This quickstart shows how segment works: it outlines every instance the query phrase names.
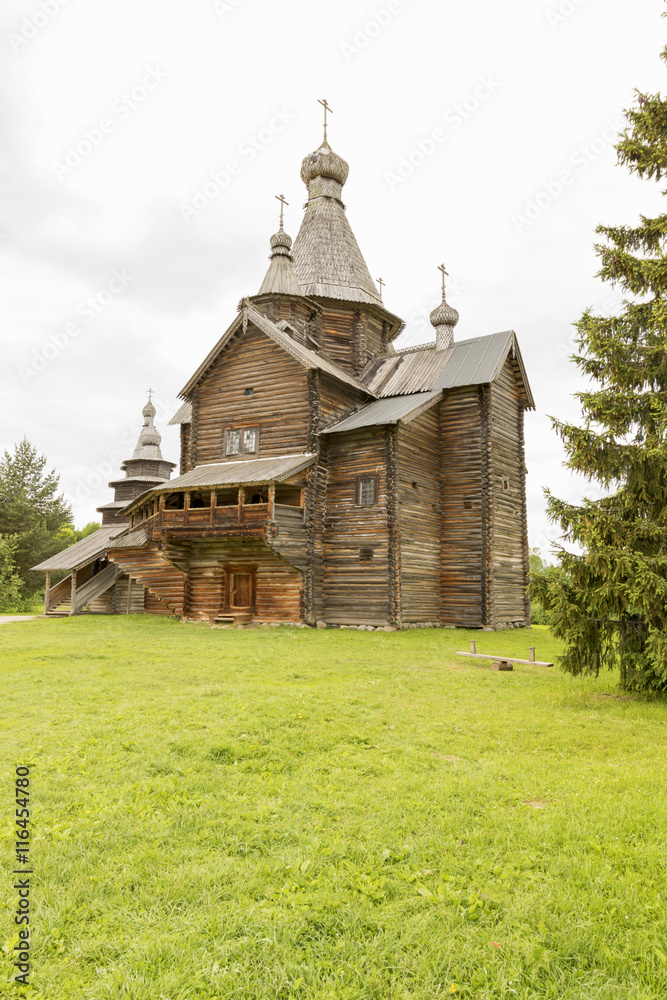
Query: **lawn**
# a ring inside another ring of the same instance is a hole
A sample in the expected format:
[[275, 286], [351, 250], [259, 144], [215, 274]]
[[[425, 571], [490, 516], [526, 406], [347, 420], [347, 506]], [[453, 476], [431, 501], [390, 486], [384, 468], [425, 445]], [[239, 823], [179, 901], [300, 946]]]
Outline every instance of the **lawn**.
[[553, 659], [558, 646], [544, 628], [499, 634], [432, 629], [393, 633], [295, 629], [219, 630], [165, 619], [135, 616], [44, 620], [1, 626], [3, 835], [5, 912], [0, 993], [11, 980], [16, 890], [12, 889], [14, 768], [30, 762], [34, 826], [31, 1000], [207, 1000], [218, 997], [260, 1000], [410, 1000], [438, 997], [576, 1000], [663, 1000], [667, 994], [667, 792], [665, 780], [667, 704], [617, 695], [614, 678], [572, 679], [553, 669], [518, 665], [511, 674], [491, 670], [488, 662], [455, 657], [475, 637], [479, 650], [525, 657], [534, 643], [539, 659]]

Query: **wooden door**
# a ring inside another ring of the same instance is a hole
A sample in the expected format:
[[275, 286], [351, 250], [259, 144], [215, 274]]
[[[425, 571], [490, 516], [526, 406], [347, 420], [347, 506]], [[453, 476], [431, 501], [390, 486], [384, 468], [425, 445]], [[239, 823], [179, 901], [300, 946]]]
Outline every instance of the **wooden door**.
[[245, 565], [233, 565], [225, 568], [225, 610], [232, 612], [255, 612], [255, 581], [256, 567]]
[[234, 572], [231, 574], [230, 597], [230, 607], [237, 609], [247, 609], [251, 607], [251, 574], [248, 572]]

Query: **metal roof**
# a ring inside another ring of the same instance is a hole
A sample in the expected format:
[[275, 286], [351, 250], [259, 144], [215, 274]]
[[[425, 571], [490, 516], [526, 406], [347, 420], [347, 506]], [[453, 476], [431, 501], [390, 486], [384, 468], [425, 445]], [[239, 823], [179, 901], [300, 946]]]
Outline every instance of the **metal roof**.
[[456, 387], [489, 383], [497, 377], [508, 355], [512, 355], [518, 366], [527, 408], [534, 408], [534, 402], [514, 331], [505, 331], [499, 333], [458, 342], [445, 350], [438, 351], [434, 344], [398, 351], [394, 356], [374, 360], [361, 376], [371, 391], [381, 398], [432, 390], [444, 390]]
[[381, 397], [409, 394], [433, 390], [436, 380], [447, 360], [447, 351], [437, 351], [434, 343], [426, 346], [399, 351], [392, 355], [372, 362], [362, 377], [372, 392]]
[[69, 570], [76, 569], [89, 563], [101, 555], [107, 550], [112, 539], [126, 530], [126, 525], [116, 525], [103, 527], [60, 552], [32, 568], [37, 571], [58, 570]]
[[174, 415], [168, 422], [169, 425], [176, 425], [180, 424], [191, 423], [192, 415], [192, 407], [190, 401], [185, 401]]
[[451, 388], [492, 382], [499, 374], [506, 359], [510, 354], [518, 365], [526, 401], [526, 408], [533, 409], [535, 404], [525, 371], [516, 336], [513, 331], [505, 331], [484, 337], [476, 338], [455, 344], [446, 352], [449, 356], [445, 366], [433, 388], [446, 390]]
[[150, 496], [198, 487], [211, 487], [227, 485], [251, 485], [282, 481], [311, 465], [316, 457], [314, 453], [282, 456], [203, 465], [198, 466], [181, 476], [145, 492], [126, 504], [126, 512], [130, 510]]
[[443, 394], [439, 391], [428, 392], [405, 395], [377, 400], [328, 429], [322, 432], [323, 434], [340, 433], [370, 426], [392, 424], [413, 419], [440, 399]]
[[113, 545], [109, 546], [111, 548], [139, 548], [146, 544], [148, 537], [144, 527], [139, 527], [131, 531], [114, 541]]
[[[179, 395], [187, 396], [240, 327], [245, 328], [249, 321], [306, 368], [322, 370], [336, 379], [361, 390], [369, 395], [374, 395], [363, 383], [349, 374], [325, 357], [300, 344], [251, 306], [248, 301], [204, 361], [183, 388]], [[171, 422], [176, 422], [175, 416]]]

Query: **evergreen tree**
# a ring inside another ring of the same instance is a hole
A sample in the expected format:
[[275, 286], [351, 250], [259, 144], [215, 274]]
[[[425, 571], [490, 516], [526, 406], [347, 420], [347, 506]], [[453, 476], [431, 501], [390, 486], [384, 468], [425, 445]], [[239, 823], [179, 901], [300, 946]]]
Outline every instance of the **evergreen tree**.
[[15, 446], [14, 454], [5, 451], [0, 463], [0, 536], [13, 538], [15, 543], [14, 568], [21, 580], [21, 597], [25, 596], [43, 585], [43, 575], [31, 572], [29, 568], [62, 549], [65, 545], [57, 537], [60, 530], [72, 523], [72, 511], [62, 495], [56, 496], [60, 477], [53, 471], [45, 473], [46, 457], [38, 455], [34, 447], [25, 439]]
[[[658, 692], [667, 690], [667, 214], [652, 218], [641, 217], [638, 226], [599, 226], [597, 231], [605, 240], [594, 247], [601, 261], [600, 278], [620, 287], [628, 296], [619, 315], [607, 318], [586, 311], [578, 323], [576, 365], [598, 386], [578, 394], [585, 420], [580, 428], [551, 418], [568, 454], [566, 466], [601, 484], [609, 494], [598, 500], [585, 499], [580, 505], [567, 504], [547, 493], [549, 517], [561, 524], [565, 540], [579, 544], [582, 554], [573, 554], [560, 547], [561, 576], [536, 578], [535, 595], [550, 611], [553, 631], [567, 643], [561, 665], [572, 674], [597, 673], [603, 668], [618, 669], [622, 688]], [[659, 181], [667, 171], [667, 100], [637, 92], [635, 106], [626, 113], [627, 125], [617, 145], [618, 160], [641, 178]], [[667, 47], [660, 57], [667, 62]]]
[[14, 564], [14, 559], [17, 543], [13, 538], [4, 538], [0, 535], [0, 613], [4, 614], [13, 612], [20, 608], [21, 600], [21, 589], [22, 581], [15, 571]]

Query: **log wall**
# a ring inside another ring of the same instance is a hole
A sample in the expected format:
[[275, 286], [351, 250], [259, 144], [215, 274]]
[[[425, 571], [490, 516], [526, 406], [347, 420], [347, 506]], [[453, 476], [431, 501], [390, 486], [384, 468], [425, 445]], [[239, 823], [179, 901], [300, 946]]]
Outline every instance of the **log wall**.
[[[307, 369], [250, 324], [245, 334], [240, 331], [236, 338], [213, 364], [198, 387], [197, 425], [195, 465], [252, 458], [253, 454], [225, 455], [223, 438], [225, 429], [260, 426], [258, 456], [297, 454], [305, 451], [308, 437], [308, 382]], [[245, 395], [246, 388], [254, 388], [254, 395]]]
[[509, 358], [498, 377], [490, 386], [490, 428], [489, 432], [491, 465], [490, 483], [493, 527], [491, 539], [492, 553], [491, 559], [494, 619], [495, 625], [526, 620], [527, 553], [525, 481], [525, 469], [523, 449], [523, 412], [512, 364]]
[[402, 613], [403, 622], [434, 621], [440, 618], [440, 540], [441, 518], [439, 469], [440, 463], [438, 407], [434, 407], [407, 424], [399, 426], [397, 451]]
[[475, 386], [452, 389], [448, 391], [439, 406], [440, 440], [440, 477], [442, 494], [441, 553], [441, 620], [445, 624], [479, 628], [487, 622], [487, 589], [485, 525], [487, 500], [484, 487], [487, 460], [483, 438], [484, 419], [482, 390]]
[[[391, 614], [388, 597], [389, 541], [387, 515], [386, 435], [385, 428], [370, 428], [343, 434], [329, 436], [327, 444], [327, 486], [322, 543], [323, 574], [322, 583], [323, 619], [331, 623], [388, 625]], [[356, 505], [356, 476], [378, 476], [378, 499], [374, 505]], [[363, 550], [371, 550], [372, 556], [367, 559]]]

